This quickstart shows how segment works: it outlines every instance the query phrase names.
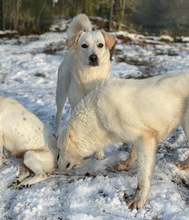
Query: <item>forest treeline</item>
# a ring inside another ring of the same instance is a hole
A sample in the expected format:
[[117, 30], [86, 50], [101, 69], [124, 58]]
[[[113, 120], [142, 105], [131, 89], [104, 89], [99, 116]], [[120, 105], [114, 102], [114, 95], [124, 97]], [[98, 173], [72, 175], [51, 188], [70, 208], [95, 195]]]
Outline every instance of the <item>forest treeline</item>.
[[[121, 29], [121, 24], [123, 23], [126, 5], [126, 0], [71, 0], [35, 0], [1, 0], [1, 3], [4, 2], [3, 12], [4, 16], [4, 21], [5, 29], [13, 30], [17, 30], [21, 33], [25, 33], [29, 32], [33, 33], [42, 32], [48, 30], [50, 24], [56, 20], [64, 18], [71, 18], [80, 13], [85, 13], [89, 16], [102, 17], [100, 18], [108, 19], [110, 22], [114, 20], [117, 25], [115, 28], [119, 30]], [[136, 0], [129, 0], [130, 4]], [[108, 28], [111, 29], [111, 24]], [[2, 13], [2, 6], [1, 11]]]
[[0, 4], [1, 20], [0, 24], [2, 30], [4, 25], [5, 30], [17, 30], [20, 34], [35, 33], [40, 33], [48, 30], [52, 23], [63, 18], [69, 19], [80, 13], [85, 13], [89, 16], [94, 17], [99, 17], [105, 20], [106, 24], [105, 28], [109, 30], [133, 29], [142, 32], [150, 32], [155, 33], [166, 30], [171, 31], [177, 30], [189, 32], [189, 18], [188, 14], [189, 8], [189, 0], [110, 0], [0, 0]]

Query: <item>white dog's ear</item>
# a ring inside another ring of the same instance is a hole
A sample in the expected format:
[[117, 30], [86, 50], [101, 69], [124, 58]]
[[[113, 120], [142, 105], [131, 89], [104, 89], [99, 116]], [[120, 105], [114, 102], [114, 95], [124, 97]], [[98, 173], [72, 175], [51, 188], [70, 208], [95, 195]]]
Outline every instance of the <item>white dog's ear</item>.
[[108, 47], [110, 50], [112, 48], [116, 41], [116, 38], [110, 34], [106, 33], [105, 31], [101, 30], [102, 35], [103, 34], [105, 41], [105, 43]]
[[66, 44], [69, 50], [73, 49], [76, 45], [80, 36], [81, 36], [82, 32], [81, 30], [78, 34], [71, 37], [66, 40]]

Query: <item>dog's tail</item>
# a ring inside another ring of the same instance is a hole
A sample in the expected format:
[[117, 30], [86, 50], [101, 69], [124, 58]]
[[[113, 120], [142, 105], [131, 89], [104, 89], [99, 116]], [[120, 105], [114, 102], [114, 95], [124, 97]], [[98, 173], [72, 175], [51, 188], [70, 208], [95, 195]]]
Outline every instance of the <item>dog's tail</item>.
[[88, 17], [84, 14], [79, 14], [78, 16], [74, 17], [74, 18], [71, 23], [67, 31], [67, 37], [69, 38], [75, 35], [81, 31], [83, 30], [86, 31], [91, 31], [92, 29], [91, 24]]

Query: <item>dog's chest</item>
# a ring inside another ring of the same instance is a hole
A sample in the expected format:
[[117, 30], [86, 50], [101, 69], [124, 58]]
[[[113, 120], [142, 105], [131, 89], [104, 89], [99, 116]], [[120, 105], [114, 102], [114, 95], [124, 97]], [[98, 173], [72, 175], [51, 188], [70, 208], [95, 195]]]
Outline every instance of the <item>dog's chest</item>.
[[109, 63], [105, 63], [105, 64], [99, 66], [93, 67], [86, 67], [82, 69], [78, 70], [74, 77], [76, 78], [79, 89], [83, 94], [84, 96], [93, 90], [96, 86], [99, 83], [105, 79], [109, 77], [110, 74]]
[[69, 90], [68, 96], [70, 104], [71, 104], [72, 108], [83, 98], [96, 87], [96, 85], [104, 79], [108, 77], [109, 76], [101, 77], [100, 74], [98, 76], [96, 70], [92, 71], [91, 68], [88, 72], [86, 68], [86, 70], [80, 71], [77, 72], [77, 74], [73, 74], [70, 85]]

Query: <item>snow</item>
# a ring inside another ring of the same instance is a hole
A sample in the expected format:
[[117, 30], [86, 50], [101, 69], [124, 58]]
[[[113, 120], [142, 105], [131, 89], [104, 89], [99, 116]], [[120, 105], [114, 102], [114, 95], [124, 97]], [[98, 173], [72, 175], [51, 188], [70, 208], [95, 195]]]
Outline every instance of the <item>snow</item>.
[[180, 41], [184, 43], [189, 43], [189, 37], [187, 36], [188, 37], [184, 36], [183, 36], [178, 40], [182, 40]]
[[161, 35], [160, 38], [161, 41], [173, 42], [173, 38], [167, 35]]
[[[137, 184], [137, 164], [129, 171], [118, 172], [114, 169], [114, 165], [117, 161], [127, 159], [129, 152], [129, 146], [121, 143], [116, 143], [105, 148], [106, 159], [99, 161], [95, 160], [94, 155], [88, 158], [84, 166], [78, 167], [71, 170], [66, 174], [61, 174], [57, 171], [53, 174], [48, 176], [47, 180], [32, 186], [32, 187], [20, 190], [7, 188], [19, 173], [22, 160], [12, 157], [4, 160], [4, 164], [0, 170], [0, 219], [29, 220], [48, 219], [46, 220], [63, 219], [76, 220], [80, 219], [85, 220], [108, 220], [143, 219], [184, 220], [189, 219], [189, 202], [188, 204], [189, 192], [188, 188], [189, 180], [188, 171], [181, 171], [174, 165], [174, 161], [179, 160], [185, 160], [188, 149], [188, 143], [181, 128], [178, 128], [177, 131], [158, 144], [156, 159], [148, 202], [144, 208], [137, 210], [131, 210], [125, 205], [134, 194]], [[55, 117], [56, 111], [55, 96], [58, 67], [64, 58], [66, 52], [65, 41], [66, 33], [61, 33], [49, 32], [42, 35], [36, 36], [21, 37], [17, 39], [0, 39], [0, 78], [1, 84], [0, 91], [0, 95], [14, 98], [21, 102], [25, 107], [34, 113], [55, 133]], [[154, 44], [145, 44], [135, 43], [140, 39], [146, 38], [138, 35], [132, 44], [132, 42], [125, 44], [120, 40], [117, 41], [115, 54], [113, 58], [112, 65], [111, 75], [123, 78], [141, 78], [159, 74], [165, 74], [172, 71], [189, 69], [188, 61], [189, 59], [189, 45], [187, 42], [182, 44], [166, 43], [160, 42], [160, 38], [149, 38]], [[71, 109], [67, 101], [63, 114], [63, 124], [66, 124], [69, 118]]]

